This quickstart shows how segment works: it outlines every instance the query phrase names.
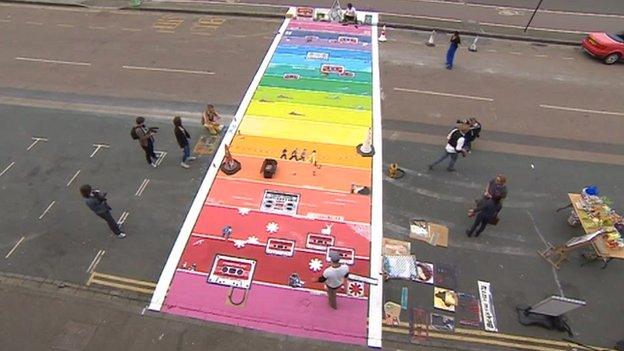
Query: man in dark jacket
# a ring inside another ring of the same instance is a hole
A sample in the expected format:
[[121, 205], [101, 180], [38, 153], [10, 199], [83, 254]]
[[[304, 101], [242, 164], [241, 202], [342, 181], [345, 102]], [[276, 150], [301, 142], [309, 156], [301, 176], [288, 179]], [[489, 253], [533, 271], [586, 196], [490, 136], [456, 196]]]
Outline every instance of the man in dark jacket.
[[157, 162], [158, 158], [154, 152], [154, 136], [153, 136], [156, 132], [157, 128], [147, 128], [144, 123], [145, 123], [145, 117], [137, 117], [135, 126], [133, 128], [140, 145], [144, 150], [146, 159], [148, 164], [155, 168], [157, 167], [156, 160]]
[[102, 193], [98, 190], [94, 190], [90, 185], [85, 184], [80, 187], [80, 194], [86, 199], [85, 202], [88, 207], [98, 216], [105, 220], [113, 233], [120, 239], [125, 238], [126, 234], [122, 232], [118, 224], [111, 215], [111, 207], [107, 204], [106, 197], [106, 193]]
[[183, 150], [183, 154], [182, 161], [180, 165], [184, 168], [190, 168], [186, 161], [193, 161], [197, 158], [190, 156], [190, 148], [189, 143], [190, 135], [186, 129], [182, 125], [181, 119], [179, 116], [175, 116], [173, 120], [174, 128], [174, 134], [179, 145]]
[[478, 237], [488, 224], [493, 220], [498, 217], [498, 212], [502, 209], [501, 198], [500, 196], [493, 196], [493, 197], [482, 202], [474, 209], [469, 210], [468, 216], [473, 216], [476, 214], [475, 220], [471, 228], [466, 231], [467, 236], [470, 237], [475, 233], [475, 237]]

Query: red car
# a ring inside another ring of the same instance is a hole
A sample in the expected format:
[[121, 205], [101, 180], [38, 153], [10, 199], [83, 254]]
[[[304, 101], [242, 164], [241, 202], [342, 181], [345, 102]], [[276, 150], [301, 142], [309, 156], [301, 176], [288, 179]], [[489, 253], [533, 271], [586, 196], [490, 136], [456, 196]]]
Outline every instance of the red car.
[[601, 32], [592, 32], [583, 40], [582, 45], [583, 49], [592, 56], [596, 57], [603, 60], [605, 64], [612, 64], [624, 58], [624, 32], [617, 34], [613, 34]]

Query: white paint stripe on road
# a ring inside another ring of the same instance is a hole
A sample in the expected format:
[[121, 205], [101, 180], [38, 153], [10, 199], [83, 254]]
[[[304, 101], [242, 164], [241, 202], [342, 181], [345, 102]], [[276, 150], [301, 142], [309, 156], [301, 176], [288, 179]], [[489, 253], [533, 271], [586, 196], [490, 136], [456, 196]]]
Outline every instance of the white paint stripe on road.
[[53, 206], [56, 202], [57, 201], [52, 201], [50, 204], [38, 218], [40, 220], [44, 217]]
[[126, 220], [129, 214], [129, 212], [123, 212], [120, 217], [118, 221], [117, 222], [118, 225], [122, 225]]
[[76, 25], [70, 24], [57, 24], [58, 28], [59, 27], [74, 28], [75, 26]]
[[204, 71], [195, 70], [175, 69], [169, 68], [155, 67], [135, 66], [125, 65], [121, 67], [125, 69], [136, 70], [157, 71], [177, 73], [199, 74], [202, 75], [214, 75], [215, 73], [216, 72]]
[[12, 21], [10, 20], [4, 19], [0, 19], [0, 23], [7, 23]]
[[48, 140], [47, 138], [37, 137], [32, 137], [30, 138], [34, 141], [27, 147], [27, 151], [30, 151], [34, 146], [38, 144], [39, 141], [47, 142]]
[[167, 152], [163, 151], [155, 151], [153, 152], [157, 155], [157, 159], [155, 163], [158, 166], [160, 166], [167, 154]]
[[510, 51], [509, 54], [516, 55], [523, 55], [523, 54], [522, 52]]
[[15, 57], [15, 59], [20, 61], [39, 62], [44, 63], [63, 64], [67, 65], [84, 66], [91, 66], [91, 63], [85, 62], [79, 62], [67, 61], [48, 59], [35, 58], [25, 57]]
[[564, 57], [561, 59], [566, 60], [575, 60], [575, 58], [573, 57]]
[[439, 92], [420, 90], [396, 87], [392, 90], [406, 92], [410, 92], [422, 94], [434, 95], [439, 96], [459, 98], [476, 100], [480, 101], [484, 101], [493, 102], [494, 100], [490, 98], [485, 97], [471, 96], [467, 95], [455, 94]]
[[137, 32], [142, 31], [142, 29], [132, 28], [122, 28], [122, 31], [126, 31]]
[[9, 170], [14, 166], [15, 162], [11, 162], [1, 173], [0, 171], [0, 176], [2, 176]]
[[106, 29], [106, 27], [100, 26], [89, 26], [89, 29], [100, 30]]
[[25, 238], [25, 236], [24, 236], [19, 239], [19, 240], [7, 254], [5, 257], [5, 259], [8, 259], [11, 255], [17, 248], [22, 242]]
[[[531, 30], [545, 31], [550, 32], [566, 33], [575, 34], [585, 34], [588, 32], [580, 31], [567, 30], [559, 29], [548, 28], [536, 27], [530, 27]], [[496, 23], [484, 22], [479, 22], [480, 25], [495, 26], [495, 27], [516, 28], [523, 29], [526, 27], [524, 26], [512, 25]]]
[[105, 252], [104, 250], [99, 250], [86, 271], [86, 273], [90, 273], [95, 270]]
[[78, 170], [68, 182], [66, 185], [66, 187], [69, 187], [71, 184], [76, 178], [79, 174], [80, 174], [81, 170]]
[[543, 104], [538, 105], [543, 108], [549, 109], [553, 109], [566, 111], [584, 113], [590, 113], [608, 115], [620, 116], [624, 116], [624, 112], [609, 111], [599, 110], [584, 109], [569, 107], [549, 105]]
[[24, 23], [32, 25], [36, 25], [40, 26], [44, 24], [40, 22], [27, 21]]
[[536, 54], [535, 57], [546, 58], [550, 57], [548, 55], [540, 54]]
[[93, 144], [93, 147], [95, 147], [94, 151], [92, 153], [89, 158], [93, 158], [96, 154], [101, 148], [105, 148], [107, 149], [111, 147], [107, 144]]
[[147, 186], [149, 184], [150, 180], [146, 178], [143, 181], [135, 193], [136, 198], [137, 197], [140, 197]]

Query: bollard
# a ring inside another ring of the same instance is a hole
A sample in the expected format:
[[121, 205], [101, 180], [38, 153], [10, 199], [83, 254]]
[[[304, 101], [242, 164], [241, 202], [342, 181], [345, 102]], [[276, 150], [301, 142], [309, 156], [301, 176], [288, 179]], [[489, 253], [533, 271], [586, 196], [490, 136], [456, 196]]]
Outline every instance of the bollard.
[[435, 46], [434, 40], [435, 34], [435, 30], [433, 30], [427, 42], [426, 43], [427, 46], [431, 47]]

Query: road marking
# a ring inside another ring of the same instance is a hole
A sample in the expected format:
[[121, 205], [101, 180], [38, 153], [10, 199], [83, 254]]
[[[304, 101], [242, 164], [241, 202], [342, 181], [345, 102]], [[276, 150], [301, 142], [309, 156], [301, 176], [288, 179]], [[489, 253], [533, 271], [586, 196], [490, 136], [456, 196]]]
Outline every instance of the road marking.
[[509, 54], [516, 55], [523, 55], [523, 53], [521, 52], [512, 51], [510, 52], [509, 53]]
[[142, 31], [142, 29], [132, 28], [122, 28], [122, 31], [128, 31], [137, 32]]
[[89, 26], [89, 29], [100, 30], [106, 29], [106, 27], [98, 26]]
[[88, 280], [86, 285], [96, 284], [114, 288], [147, 294], [151, 295], [154, 291], [156, 285], [154, 282], [132, 279], [114, 275], [101, 273], [93, 271]]
[[27, 21], [24, 23], [32, 25], [36, 25], [40, 26], [44, 24], [40, 22]]
[[493, 53], [499, 52], [497, 50], [493, 49], [488, 49], [485, 51]]
[[4, 19], [0, 19], [0, 23], [7, 23], [12, 21], [10, 20]]
[[[534, 218], [528, 209], [526, 212], [529, 217], [530, 218], [535, 231], [538, 235], [540, 239], [543, 243], [546, 248], [552, 246], [546, 240], [542, 234], [536, 223]], [[551, 264], [551, 270], [553, 274], [555, 282], [558, 288], [561, 297], [565, 296], [562, 287], [560, 280], [558, 276], [557, 270]]]
[[541, 104], [539, 106], [543, 108], [550, 109], [554, 109], [566, 111], [585, 113], [590, 113], [608, 115], [620, 116], [624, 116], [624, 112], [597, 110], [584, 109], [569, 107], [557, 106]]
[[174, 33], [177, 28], [184, 22], [183, 18], [173, 15], [168, 15], [158, 18], [152, 26], [152, 28], [160, 32]]
[[48, 140], [47, 138], [37, 137], [31, 137], [31, 138], [33, 141], [27, 149], [27, 151], [29, 151], [40, 141], [47, 142]]
[[449, 97], [468, 99], [483, 101], [493, 102], [494, 100], [490, 98], [473, 96], [457, 94], [444, 93], [440, 92], [428, 91], [403, 88], [401, 88], [396, 87], [392, 89], [396, 91], [410, 92], [424, 94], [440, 96]]
[[[578, 31], [569, 30], [557, 29], [548, 28], [534, 27], [530, 27], [531, 30], [543, 31], [552, 32], [566, 33], [575, 34], [585, 34], [588, 32]], [[479, 22], [480, 25], [494, 26], [496, 27], [515, 28], [525, 29], [525, 26], [512, 25], [495, 23], [483, 22]]]
[[57, 201], [52, 201], [50, 204], [38, 218], [40, 220], [44, 217], [56, 202]]
[[573, 57], [564, 57], [561, 59], [566, 60], [575, 60], [575, 58]]
[[157, 156], [157, 161], [154, 163], [158, 166], [160, 166], [164, 159], [167, 154], [167, 152], [161, 151], [154, 151], [154, 152]]
[[15, 162], [11, 162], [1, 173], [0, 171], [0, 176], [4, 175], [9, 170], [14, 166]]
[[85, 62], [61, 61], [63, 60], [42, 59], [38, 58], [20, 57], [15, 57], [16, 60], [34, 62], [48, 63], [61, 64], [71, 65], [82, 66], [91, 66], [91, 63]]
[[81, 170], [78, 170], [68, 182], [66, 185], [66, 187], [69, 187], [71, 184], [76, 178], [79, 174], [80, 174]]
[[548, 55], [540, 54], [536, 54], [535, 57], [546, 58], [550, 57]]
[[136, 66], [124, 65], [123, 68], [126, 69], [136, 70], [159, 71], [165, 72], [180, 73], [199, 74], [204, 75], [212, 75], [216, 74], [214, 72], [206, 71], [191, 70], [177, 69], [154, 67]]
[[92, 153], [89, 158], [93, 158], [100, 149], [103, 148], [107, 149], [111, 147], [107, 144], [93, 144], [93, 147], [95, 147], [95, 149]]
[[149, 184], [150, 180], [146, 178], [143, 181], [135, 193], [136, 198], [137, 197], [140, 197], [148, 184]]
[[99, 263], [105, 252], [104, 250], [99, 250], [97, 254], [95, 256], [91, 263], [86, 271], [86, 273], [92, 273], [95, 269]]
[[75, 26], [76, 25], [70, 24], [57, 24], [58, 28], [59, 27], [74, 28]]
[[129, 212], [123, 212], [120, 217], [118, 221], [117, 222], [118, 225], [123, 225], [126, 220], [129, 214]]
[[22, 242], [25, 238], [25, 235], [18, 240], [18, 241], [13, 247], [7, 254], [5, 257], [5, 259], [8, 259], [11, 255], [17, 248]]

